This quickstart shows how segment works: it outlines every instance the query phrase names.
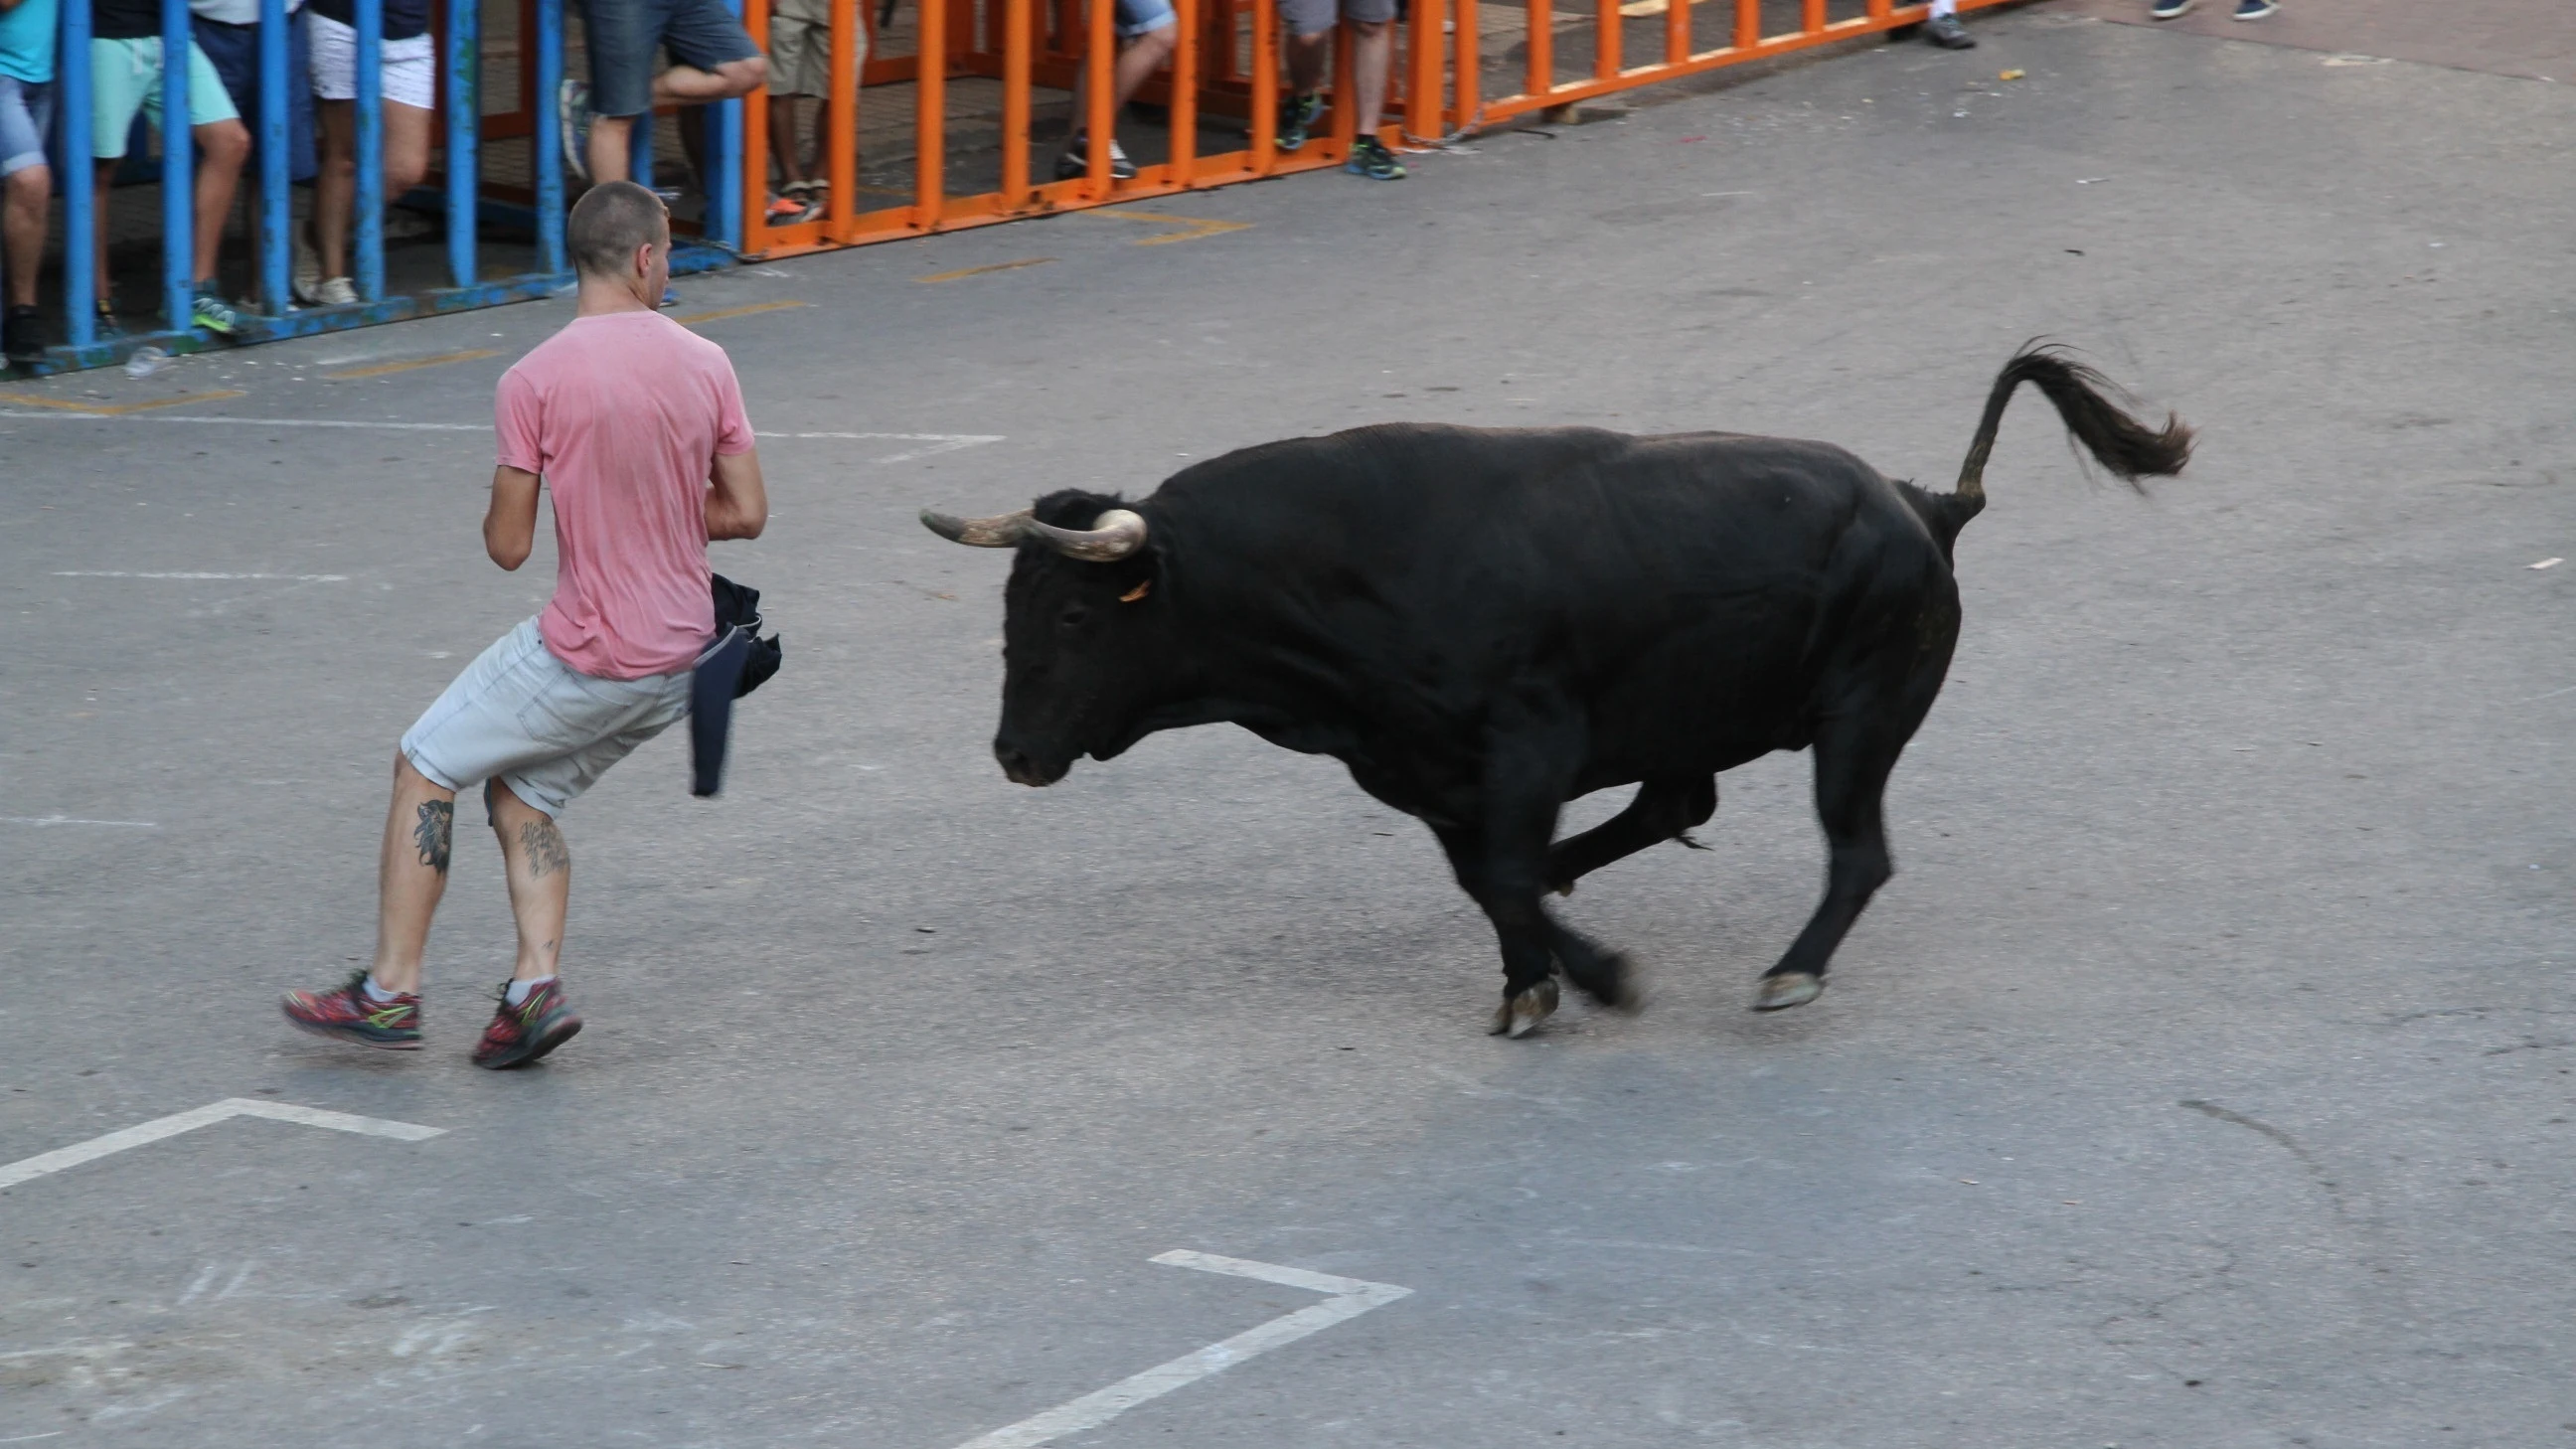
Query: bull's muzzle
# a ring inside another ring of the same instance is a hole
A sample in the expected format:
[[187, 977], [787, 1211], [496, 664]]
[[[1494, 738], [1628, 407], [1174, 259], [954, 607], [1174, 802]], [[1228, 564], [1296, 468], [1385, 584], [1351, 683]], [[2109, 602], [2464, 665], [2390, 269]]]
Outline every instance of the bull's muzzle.
[[1015, 783], [1033, 787], [1045, 787], [1062, 778], [1069, 771], [1069, 764], [1042, 762], [1027, 751], [1006, 741], [997, 741], [994, 748], [996, 757], [1009, 779]]

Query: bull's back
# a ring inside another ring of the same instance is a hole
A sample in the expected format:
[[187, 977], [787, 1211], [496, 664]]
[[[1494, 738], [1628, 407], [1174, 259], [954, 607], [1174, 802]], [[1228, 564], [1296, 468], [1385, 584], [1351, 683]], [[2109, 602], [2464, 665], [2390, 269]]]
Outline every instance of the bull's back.
[[1679, 754], [1755, 754], [1789, 741], [1820, 655], [1842, 622], [1868, 612], [1869, 595], [1946, 572], [1938, 548], [1892, 484], [1847, 451], [1824, 444], [1720, 433], [1643, 438], [1593, 429], [1502, 430], [1394, 424], [1269, 445], [1198, 465], [1168, 482], [1153, 501], [1198, 572], [1222, 560], [1226, 576], [1193, 579], [1244, 619], [1296, 634], [1306, 650], [1339, 653], [1392, 714], [1470, 728], [1503, 692], [1558, 689], [1588, 709], [1606, 770], [1650, 774]]

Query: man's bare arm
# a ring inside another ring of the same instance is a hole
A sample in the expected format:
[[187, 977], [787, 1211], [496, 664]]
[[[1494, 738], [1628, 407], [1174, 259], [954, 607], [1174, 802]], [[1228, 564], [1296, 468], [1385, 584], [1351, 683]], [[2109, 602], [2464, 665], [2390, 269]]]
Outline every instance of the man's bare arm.
[[709, 540], [758, 538], [764, 530], [769, 513], [762, 473], [755, 449], [734, 455], [720, 455], [715, 458], [704, 508], [706, 529]]
[[482, 528], [488, 555], [503, 569], [515, 571], [528, 559], [533, 547], [540, 487], [540, 475], [508, 466], [497, 466], [493, 477], [491, 501]]

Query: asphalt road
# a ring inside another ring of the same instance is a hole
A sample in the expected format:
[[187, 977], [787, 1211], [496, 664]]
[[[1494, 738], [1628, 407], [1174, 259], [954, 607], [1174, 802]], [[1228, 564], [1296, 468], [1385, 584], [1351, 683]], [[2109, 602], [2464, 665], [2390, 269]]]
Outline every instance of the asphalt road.
[[[1418, 164], [1401, 187], [1320, 175], [1161, 207], [1248, 228], [1142, 248], [1174, 225], [1073, 216], [691, 283], [686, 311], [803, 303], [714, 320], [765, 431], [951, 436], [772, 438], [773, 530], [718, 565], [767, 589], [789, 665], [746, 709], [728, 795], [692, 802], [676, 737], [628, 760], [564, 820], [578, 869], [567, 971], [591, 1029], [540, 1070], [493, 1076], [463, 1059], [510, 951], [494, 846], [467, 829], [432, 954], [429, 1052], [373, 1057], [290, 1034], [272, 1002], [364, 958], [391, 742], [469, 656], [543, 599], [552, 555], [503, 576], [478, 549], [492, 380], [567, 314], [539, 304], [27, 389], [137, 413], [0, 417], [0, 1164], [229, 1097], [282, 1102], [444, 1129], [414, 1142], [236, 1119], [0, 1189], [0, 1442], [55, 1446], [820, 1445], [947, 1449], [1319, 1300], [1308, 1290], [1148, 1263], [1183, 1248], [1408, 1287], [1410, 1295], [1055, 1441], [1084, 1446], [2525, 1446], [2576, 1443], [2576, 998], [2568, 987], [2576, 662], [2566, 644], [2576, 553], [2574, 94], [2562, 85], [2101, 24], [2037, 8], [1984, 21], [1972, 55], [1891, 46]], [[2035, 399], [2011, 416], [1959, 556], [1967, 623], [1950, 683], [1892, 787], [1897, 876], [1849, 939], [1821, 1003], [1773, 1018], [1743, 1009], [1821, 885], [1803, 758], [1733, 772], [1704, 853], [1659, 849], [1587, 881], [1566, 917], [1647, 962], [1652, 1000], [1635, 1019], [1569, 1010], [1527, 1042], [1482, 1035], [1499, 980], [1489, 934], [1424, 834], [1313, 761], [1222, 729], [1165, 736], [1041, 793], [1008, 786], [991, 759], [1003, 557], [938, 543], [915, 508], [998, 510], [1065, 483], [1146, 490], [1184, 457], [1376, 419], [1734, 428], [1834, 438], [1901, 476], [1948, 477], [1995, 366], [2046, 332], [2203, 429], [2193, 470], [2144, 498], [2084, 477]], [[356, 379], [331, 375], [488, 347], [496, 355]]]

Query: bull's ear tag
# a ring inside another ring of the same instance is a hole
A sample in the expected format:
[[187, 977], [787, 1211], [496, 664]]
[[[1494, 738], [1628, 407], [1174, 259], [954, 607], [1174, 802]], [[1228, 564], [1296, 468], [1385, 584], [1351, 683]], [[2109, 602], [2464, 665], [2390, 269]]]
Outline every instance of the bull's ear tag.
[[1134, 602], [1143, 599], [1150, 591], [1152, 580], [1150, 577], [1138, 583], [1133, 589], [1119, 596], [1119, 603]]

